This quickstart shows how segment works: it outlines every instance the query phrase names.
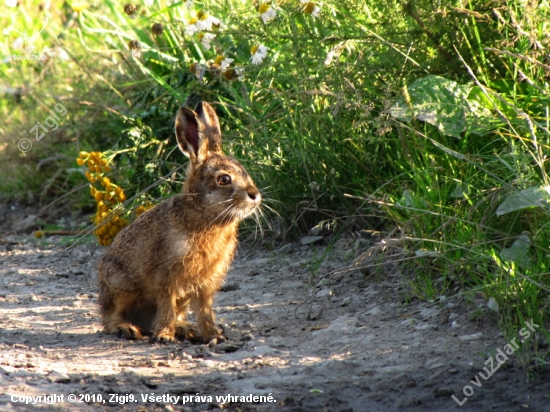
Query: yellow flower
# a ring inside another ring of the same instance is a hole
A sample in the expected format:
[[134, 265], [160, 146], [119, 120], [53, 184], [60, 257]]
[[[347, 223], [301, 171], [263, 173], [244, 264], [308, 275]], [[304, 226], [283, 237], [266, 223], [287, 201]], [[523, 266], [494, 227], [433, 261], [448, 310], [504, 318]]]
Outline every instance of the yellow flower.
[[81, 12], [89, 7], [90, 6], [86, 3], [82, 1], [78, 1], [78, 0], [71, 3], [71, 7], [74, 11], [78, 13]]

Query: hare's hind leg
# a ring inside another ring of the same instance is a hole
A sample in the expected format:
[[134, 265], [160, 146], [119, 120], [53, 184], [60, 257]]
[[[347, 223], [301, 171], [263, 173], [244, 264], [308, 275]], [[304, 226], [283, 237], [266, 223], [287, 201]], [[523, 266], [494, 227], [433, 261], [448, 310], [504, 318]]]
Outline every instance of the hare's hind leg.
[[126, 318], [126, 315], [135, 302], [135, 295], [128, 292], [121, 292], [112, 297], [108, 305], [102, 305], [101, 310], [102, 318], [102, 322], [107, 333], [117, 335], [120, 337], [132, 340], [141, 339], [142, 335], [138, 327], [128, 322]]

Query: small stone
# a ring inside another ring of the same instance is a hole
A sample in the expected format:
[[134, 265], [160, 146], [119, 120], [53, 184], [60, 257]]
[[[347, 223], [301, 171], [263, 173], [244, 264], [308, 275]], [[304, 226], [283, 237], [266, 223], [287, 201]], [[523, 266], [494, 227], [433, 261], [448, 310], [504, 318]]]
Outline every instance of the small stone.
[[309, 245], [318, 242], [323, 239], [323, 236], [306, 236], [300, 239], [300, 243], [305, 246], [305, 245]]
[[150, 389], [157, 389], [158, 387], [159, 386], [155, 383], [151, 382], [151, 380], [147, 379], [145, 379], [142, 381], [145, 386]]
[[226, 292], [235, 291], [240, 289], [239, 285], [236, 283], [229, 283], [222, 285], [222, 287], [220, 288], [220, 292]]
[[31, 214], [21, 221], [16, 224], [14, 228], [14, 232], [26, 232], [36, 226], [35, 223], [37, 216]]
[[214, 351], [218, 353], [232, 353], [237, 351], [242, 348], [243, 344], [235, 343], [220, 343], [214, 347]]
[[330, 289], [327, 288], [319, 290], [316, 294], [316, 297], [319, 298], [327, 296], [332, 296], [333, 293], [331, 289]]
[[293, 244], [289, 243], [289, 244], [284, 245], [280, 248], [276, 250], [276, 252], [281, 253], [285, 253], [291, 251], [293, 247]]
[[49, 381], [52, 382], [63, 384], [67, 384], [71, 382], [71, 378], [67, 375], [66, 374], [55, 371], [51, 371], [47, 376]]
[[468, 335], [462, 335], [457, 338], [461, 340], [463, 341], [467, 341], [480, 339], [483, 335], [482, 332], [476, 332], [476, 333]]
[[265, 265], [271, 262], [273, 260], [270, 258], [259, 258], [248, 261], [248, 265], [260, 267]]
[[439, 311], [438, 309], [430, 308], [425, 308], [421, 310], [419, 314], [420, 316], [421, 317], [425, 319], [434, 317], [438, 315]]
[[417, 325], [416, 325], [414, 329], [417, 330], [421, 331], [423, 330], [436, 329], [434, 325], [427, 323], [421, 323]]
[[370, 310], [366, 312], [366, 315], [373, 316], [377, 316], [381, 314], [382, 313], [381, 309], [377, 306], [374, 307], [370, 309]]
[[455, 329], [460, 327], [460, 325], [455, 321], [454, 320], [451, 324], [451, 328]]
[[452, 321], [458, 318], [459, 316], [460, 315], [454, 312], [451, 312], [448, 317], [449, 321]]
[[488, 300], [487, 305], [487, 307], [497, 313], [499, 313], [499, 305], [493, 297], [492, 297]]

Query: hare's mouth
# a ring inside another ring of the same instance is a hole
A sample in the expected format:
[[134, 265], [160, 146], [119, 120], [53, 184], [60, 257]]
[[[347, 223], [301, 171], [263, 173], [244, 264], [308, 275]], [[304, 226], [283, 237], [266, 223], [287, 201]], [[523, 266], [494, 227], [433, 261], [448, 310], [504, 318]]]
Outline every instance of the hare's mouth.
[[215, 221], [220, 222], [225, 222], [227, 223], [235, 221], [239, 221], [244, 219], [252, 214], [256, 211], [260, 204], [260, 199], [258, 198], [254, 200], [248, 199], [245, 201], [236, 201], [234, 200], [226, 202], [231, 202], [227, 206], [218, 212]]
[[259, 200], [255, 200], [253, 201], [247, 201], [246, 203], [235, 206], [235, 215], [237, 219], [241, 220], [253, 214], [259, 206], [260, 202]]

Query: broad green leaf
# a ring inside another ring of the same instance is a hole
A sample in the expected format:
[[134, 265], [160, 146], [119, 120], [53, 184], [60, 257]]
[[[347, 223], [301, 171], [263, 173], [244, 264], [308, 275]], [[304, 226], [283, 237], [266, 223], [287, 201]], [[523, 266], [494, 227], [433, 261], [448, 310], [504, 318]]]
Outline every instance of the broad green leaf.
[[462, 133], [466, 131], [478, 134], [486, 133], [495, 127], [490, 125], [495, 123], [494, 118], [487, 106], [490, 102], [480, 94], [479, 90], [472, 94], [472, 99], [468, 100], [470, 94], [475, 88], [471, 85], [462, 85], [439, 76], [430, 75], [412, 83], [408, 88], [408, 93], [410, 97], [410, 105], [406, 102], [404, 97], [399, 98], [389, 111], [394, 118], [405, 121], [416, 119], [435, 125], [443, 134], [460, 138]]
[[463, 198], [468, 194], [469, 190], [468, 185], [464, 183], [460, 183], [449, 195], [449, 197], [458, 198]]
[[530, 237], [526, 234], [521, 234], [518, 238], [511, 246], [510, 248], [504, 248], [500, 253], [500, 257], [504, 260], [510, 262], [514, 262], [520, 266], [525, 267], [529, 265], [531, 261], [530, 257], [528, 255], [530, 244]]
[[528, 188], [516, 193], [514, 193], [506, 197], [496, 210], [496, 214], [499, 216], [512, 212], [528, 208], [537, 207], [548, 209], [550, 201], [550, 186], [538, 186], [534, 187]]
[[403, 196], [398, 202], [397, 200], [396, 205], [401, 206], [409, 207], [410, 208], [425, 209], [429, 208], [427, 203], [422, 197], [415, 195], [411, 190], [407, 189], [403, 191]]

